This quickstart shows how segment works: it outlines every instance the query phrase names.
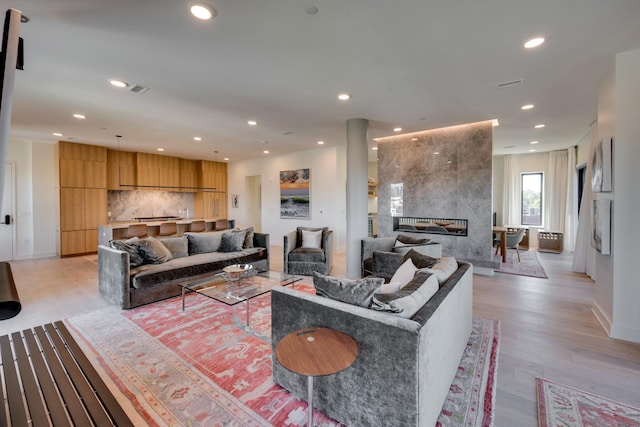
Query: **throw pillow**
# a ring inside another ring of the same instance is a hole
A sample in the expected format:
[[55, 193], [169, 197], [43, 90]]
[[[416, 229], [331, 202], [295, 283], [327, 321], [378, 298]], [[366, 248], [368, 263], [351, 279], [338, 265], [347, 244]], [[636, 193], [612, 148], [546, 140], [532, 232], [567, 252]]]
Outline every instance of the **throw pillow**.
[[350, 304], [363, 307], [369, 307], [371, 303], [374, 292], [383, 284], [384, 280], [381, 278], [365, 278], [356, 280], [344, 279], [323, 275], [314, 271], [313, 283], [316, 290], [316, 294], [328, 298]]
[[221, 243], [222, 235], [225, 233], [222, 231], [216, 231], [212, 232], [191, 233], [185, 234], [187, 237], [189, 245], [189, 254], [191, 255], [215, 252], [219, 250]]
[[439, 262], [434, 265], [430, 268], [425, 268], [420, 270], [436, 275], [439, 284], [441, 285], [448, 280], [451, 275], [457, 270], [458, 266], [457, 262], [454, 257], [442, 257]]
[[172, 258], [171, 252], [157, 239], [153, 237], [146, 237], [148, 238], [141, 239], [139, 245], [140, 251], [142, 254], [146, 263], [153, 264], [160, 264], [166, 262]]
[[188, 256], [188, 240], [186, 236], [179, 236], [177, 237], [173, 237], [163, 238], [159, 239], [162, 244], [169, 250], [173, 258], [179, 258]]
[[243, 247], [246, 248], [252, 248], [254, 247], [253, 243], [254, 233], [254, 229], [253, 227], [249, 227], [244, 231], [246, 232]]
[[317, 249], [321, 248], [322, 236], [322, 231], [316, 231], [302, 230], [302, 243], [301, 248], [312, 248]]
[[421, 244], [425, 244], [429, 243], [431, 239], [427, 238], [417, 238], [410, 236], [399, 234], [396, 237], [396, 241], [394, 246], [415, 245]]
[[222, 239], [220, 247], [220, 252], [233, 252], [242, 251], [246, 233], [245, 229], [244, 230], [236, 231], [227, 232], [222, 235]]
[[417, 270], [411, 259], [409, 258], [402, 264], [390, 279], [389, 283], [385, 284], [381, 287], [379, 292], [384, 294], [397, 292], [401, 288], [410, 282], [413, 278]]
[[134, 268], [139, 266], [144, 263], [144, 259], [142, 254], [140, 253], [137, 240], [129, 244], [128, 241], [116, 240], [111, 240], [109, 243], [112, 248], [127, 252], [129, 255], [130, 268]]
[[439, 289], [438, 281], [435, 275], [420, 271], [414, 277], [408, 284], [395, 293], [389, 294], [375, 294], [372, 299], [372, 303], [371, 308], [375, 310], [389, 312], [404, 318], [411, 318], [426, 304]]
[[430, 268], [437, 263], [439, 259], [431, 257], [427, 255], [422, 254], [412, 248], [410, 251], [405, 254], [403, 260], [412, 259], [412, 260], [417, 269], [426, 268]]

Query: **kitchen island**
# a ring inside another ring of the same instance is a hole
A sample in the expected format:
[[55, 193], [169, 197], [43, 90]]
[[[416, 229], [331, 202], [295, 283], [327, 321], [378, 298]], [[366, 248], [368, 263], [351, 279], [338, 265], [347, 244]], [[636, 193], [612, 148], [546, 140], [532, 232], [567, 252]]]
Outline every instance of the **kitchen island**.
[[[164, 222], [170, 222], [166, 220], [148, 221], [132, 220], [130, 221], [113, 221], [103, 225], [98, 225], [98, 238], [99, 244], [108, 246], [110, 240], [117, 239], [126, 239], [129, 225], [138, 224], [147, 224], [147, 234], [150, 236], [156, 236], [159, 234], [160, 224]], [[202, 220], [202, 218], [181, 218], [169, 220], [176, 223], [177, 227], [177, 235], [181, 235], [190, 230], [191, 221]], [[227, 221], [226, 219], [216, 218], [205, 218], [205, 231], [212, 231], [216, 229], [217, 222]], [[223, 227], [218, 223], [217, 229], [233, 228], [235, 221], [230, 219]]]

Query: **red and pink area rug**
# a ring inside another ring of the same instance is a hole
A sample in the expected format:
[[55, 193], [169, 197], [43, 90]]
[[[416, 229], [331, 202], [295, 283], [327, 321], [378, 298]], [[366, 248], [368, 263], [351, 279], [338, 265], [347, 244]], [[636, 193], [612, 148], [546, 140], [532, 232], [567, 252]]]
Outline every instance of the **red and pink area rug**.
[[554, 427], [559, 426], [570, 427], [640, 427], [640, 409], [571, 387], [556, 383], [545, 378], [537, 378], [538, 419], [540, 427]]
[[[270, 294], [250, 300], [250, 328], [245, 328], [245, 302], [231, 307], [200, 295], [188, 294], [186, 301], [186, 311], [182, 312], [181, 297], [174, 298], [127, 311], [110, 308], [69, 318], [66, 323], [150, 426], [194, 425], [207, 426], [305, 426], [307, 419], [307, 403], [290, 395], [285, 389], [273, 383], [271, 373]], [[474, 318], [472, 333], [437, 426], [491, 426], [493, 421], [499, 339], [499, 322]], [[314, 420], [318, 426], [328, 427], [341, 425], [315, 409]], [[303, 284], [295, 287], [312, 293], [312, 286]]]

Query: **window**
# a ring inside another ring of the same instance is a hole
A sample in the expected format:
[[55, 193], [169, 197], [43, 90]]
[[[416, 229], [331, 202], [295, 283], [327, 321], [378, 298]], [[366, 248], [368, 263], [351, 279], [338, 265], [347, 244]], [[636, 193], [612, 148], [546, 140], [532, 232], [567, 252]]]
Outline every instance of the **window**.
[[523, 225], [542, 226], [542, 195], [543, 173], [525, 173], [521, 175], [521, 224]]

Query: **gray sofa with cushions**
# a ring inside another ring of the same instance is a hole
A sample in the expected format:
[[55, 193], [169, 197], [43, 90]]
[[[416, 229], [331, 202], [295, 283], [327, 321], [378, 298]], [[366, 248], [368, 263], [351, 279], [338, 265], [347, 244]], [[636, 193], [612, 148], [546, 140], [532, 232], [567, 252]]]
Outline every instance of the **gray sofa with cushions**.
[[[440, 413], [470, 336], [472, 325], [472, 264], [458, 261], [458, 268], [439, 288], [433, 296], [410, 319], [284, 287], [272, 290], [272, 343], [273, 349], [284, 336], [298, 329], [310, 327], [327, 327], [341, 331], [353, 337], [358, 344], [358, 356], [352, 366], [339, 373], [314, 379], [314, 406], [339, 422], [351, 426], [410, 426], [433, 427]], [[300, 398], [307, 400], [307, 378], [289, 371], [273, 359], [273, 380]]]
[[[175, 283], [186, 278], [219, 272], [226, 266], [234, 264], [252, 264], [260, 271], [269, 271], [269, 235], [251, 231], [250, 235], [237, 247], [223, 248], [228, 251], [221, 251], [224, 233], [233, 233], [233, 230], [187, 234], [183, 236], [158, 239], [171, 253], [170, 259], [165, 262], [152, 264], [148, 263], [130, 268], [130, 259], [136, 258], [137, 254], [103, 245], [98, 245], [98, 267], [99, 291], [104, 298], [125, 310], [181, 294], [181, 288]], [[118, 246], [123, 247], [122, 242]]]
[[[328, 229], [328, 227], [315, 228], [305, 227], [299, 227], [283, 236], [283, 270], [285, 274], [306, 275], [310, 275], [316, 272], [323, 274], [329, 274], [333, 265], [333, 254], [334, 246], [333, 231]], [[302, 247], [303, 239], [302, 235], [303, 231], [317, 232], [321, 231], [320, 247], [316, 248], [308, 248]]]
[[437, 258], [442, 257], [442, 245], [429, 239], [416, 239], [416, 241], [422, 240], [426, 240], [426, 243], [403, 243], [402, 240], [411, 241], [412, 237], [400, 234], [396, 236], [392, 236], [372, 238], [366, 238], [361, 240], [361, 278], [373, 273], [373, 251], [393, 252], [392, 253], [404, 254], [413, 249], [425, 255]]

